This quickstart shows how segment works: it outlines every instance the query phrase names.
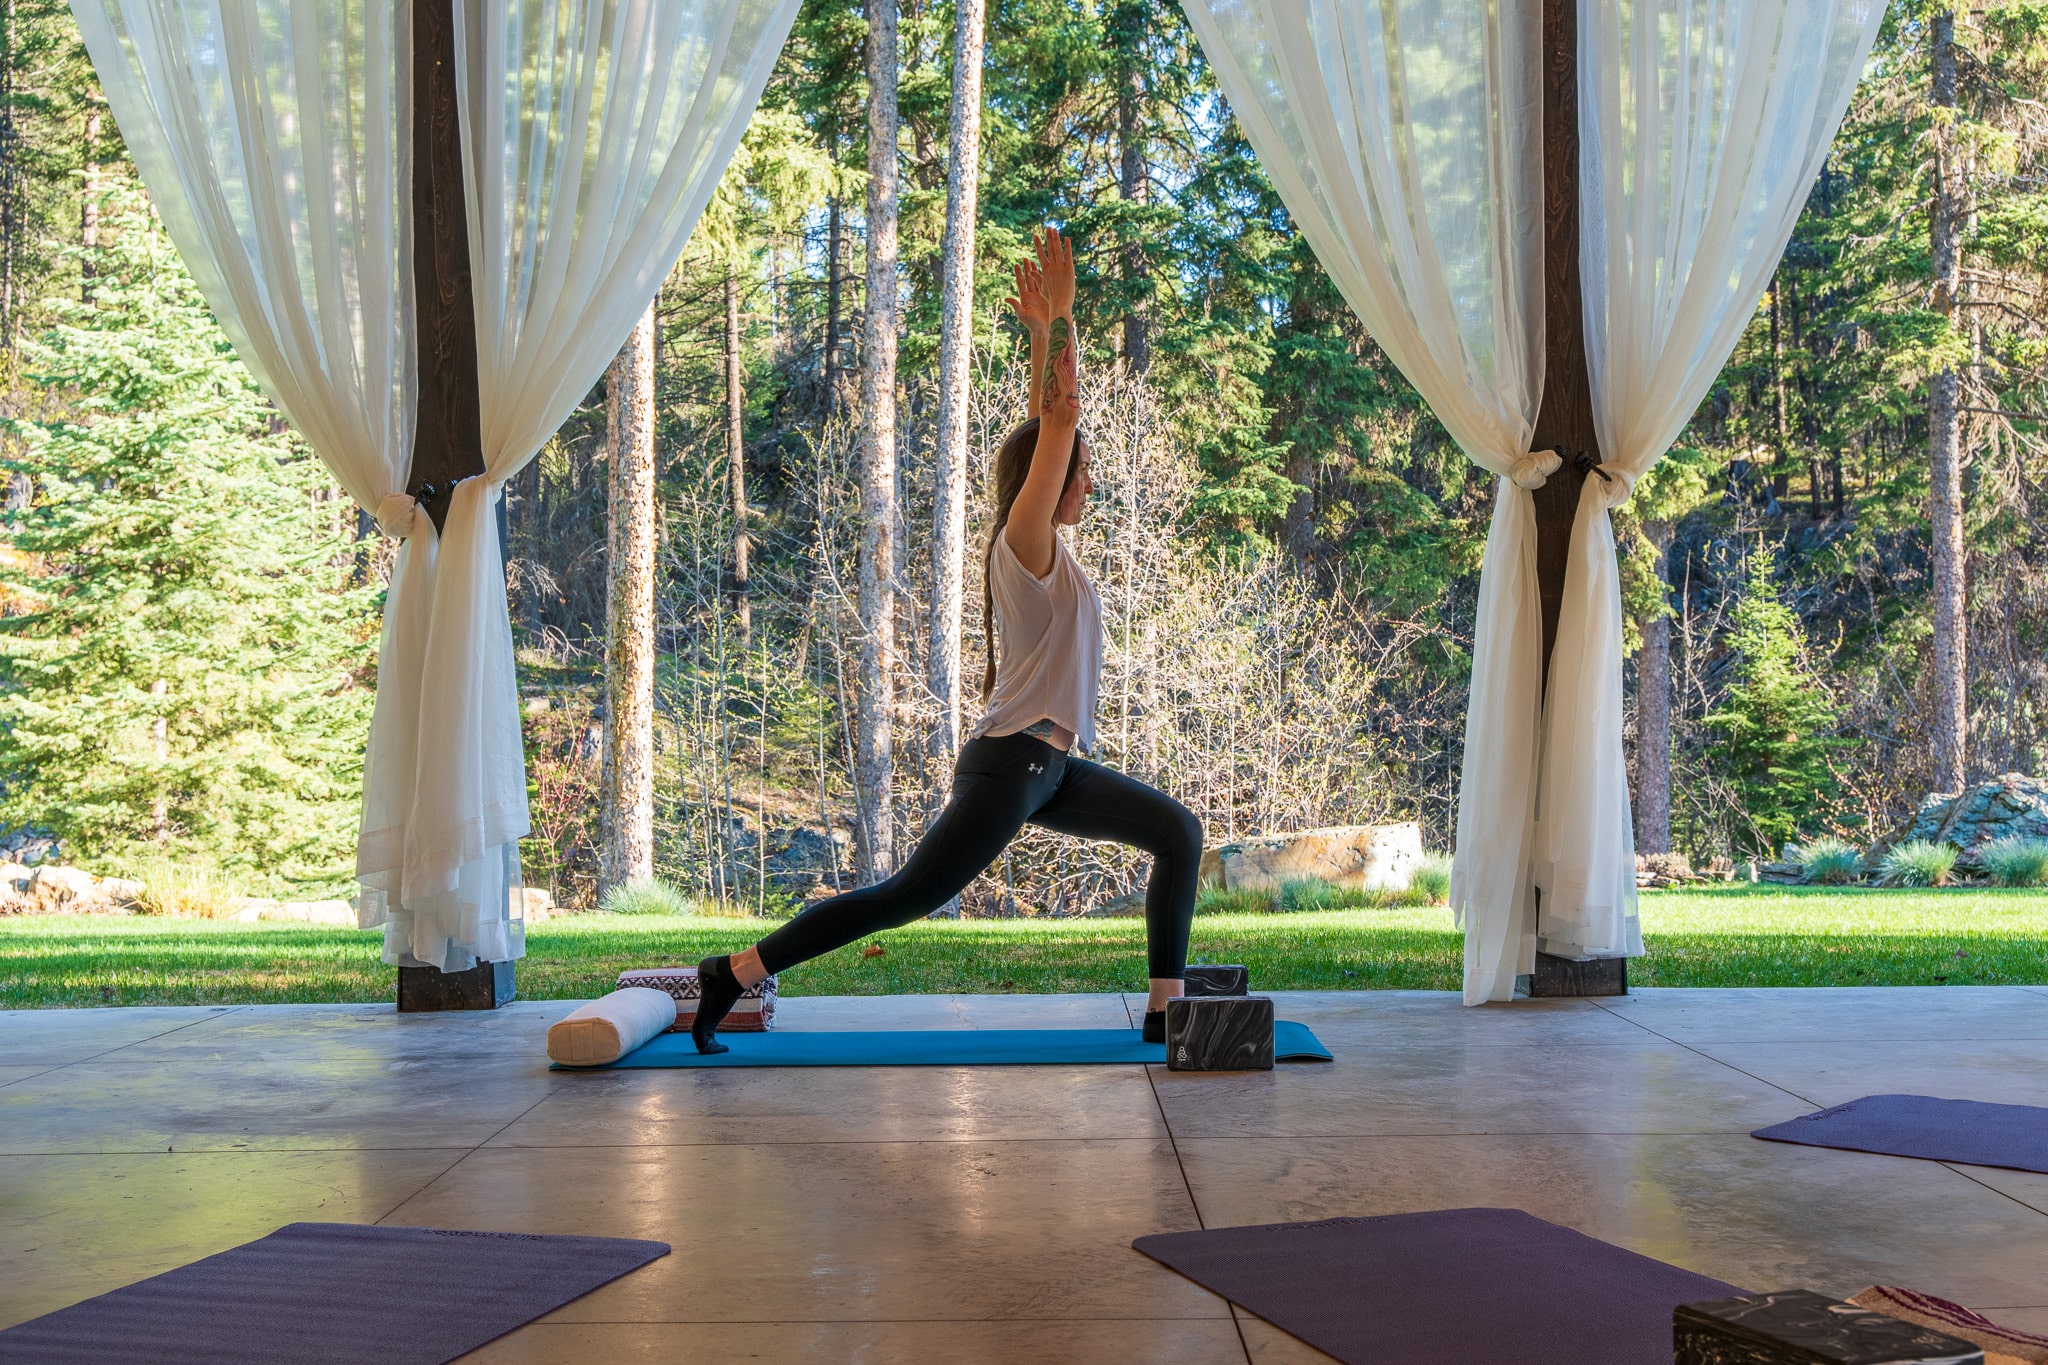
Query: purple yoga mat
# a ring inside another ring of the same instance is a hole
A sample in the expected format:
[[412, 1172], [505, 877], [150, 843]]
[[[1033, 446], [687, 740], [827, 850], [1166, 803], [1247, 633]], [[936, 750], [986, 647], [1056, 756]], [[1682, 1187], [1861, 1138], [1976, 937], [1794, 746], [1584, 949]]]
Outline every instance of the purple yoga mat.
[[1866, 1097], [1753, 1132], [1752, 1136], [1766, 1140], [2048, 1173], [2048, 1108], [1958, 1100], [1903, 1094], [1881, 1094]]
[[1318, 1349], [1353, 1365], [1441, 1365], [1458, 1360], [1501, 1365], [1669, 1365], [1673, 1354], [1672, 1314], [1678, 1304], [1724, 1299], [1747, 1291], [1653, 1260], [1513, 1209], [1463, 1209], [1154, 1235], [1136, 1239], [1134, 1247]]
[[298, 1222], [241, 1246], [0, 1331], [0, 1362], [178, 1365], [325, 1365], [442, 1365], [669, 1252], [667, 1244], [651, 1241]]

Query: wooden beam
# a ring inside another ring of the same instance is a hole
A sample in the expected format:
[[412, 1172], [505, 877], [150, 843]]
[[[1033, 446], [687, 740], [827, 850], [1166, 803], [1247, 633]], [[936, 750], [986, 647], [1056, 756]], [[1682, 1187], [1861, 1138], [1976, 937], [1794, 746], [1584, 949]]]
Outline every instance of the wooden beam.
[[[480, 438], [478, 358], [470, 268], [455, 69], [455, 34], [452, 0], [415, 0], [413, 7], [414, 70], [413, 191], [418, 393], [417, 427], [407, 489], [427, 511], [438, 535], [445, 527], [455, 482], [486, 472]], [[480, 962], [468, 971], [443, 973], [429, 967], [399, 967], [398, 1006], [401, 1012], [496, 1008], [511, 1001], [515, 991], [513, 962]]]
[[[1583, 331], [1583, 305], [1579, 243], [1579, 165], [1576, 0], [1543, 0], [1543, 113], [1545, 304], [1545, 384], [1531, 448], [1558, 450], [1565, 464], [1532, 494], [1537, 525], [1537, 568], [1542, 619], [1542, 658], [1547, 696], [1548, 670], [1557, 635], [1572, 528], [1587, 466], [1602, 459], [1594, 423]], [[1580, 963], [1539, 952], [1530, 982], [1531, 997], [1625, 995], [1626, 958], [1601, 959]], [[1574, 698], [1548, 698], [1551, 704], [1574, 705]]]
[[418, 348], [418, 422], [408, 489], [425, 506], [438, 532], [445, 527], [453, 483], [486, 470], [481, 449], [478, 362], [463, 183], [459, 117], [455, 73], [455, 33], [451, 0], [418, 0], [414, 5], [414, 113], [413, 156], [414, 252]]
[[1583, 337], [1579, 246], [1576, 0], [1543, 0], [1544, 70], [1543, 109], [1545, 302], [1545, 387], [1535, 427], [1533, 449], [1556, 449], [1566, 462], [1533, 496], [1538, 528], [1537, 564], [1543, 626], [1542, 658], [1546, 677], [1557, 631], [1571, 530], [1585, 473], [1574, 462], [1582, 452], [1598, 455]]

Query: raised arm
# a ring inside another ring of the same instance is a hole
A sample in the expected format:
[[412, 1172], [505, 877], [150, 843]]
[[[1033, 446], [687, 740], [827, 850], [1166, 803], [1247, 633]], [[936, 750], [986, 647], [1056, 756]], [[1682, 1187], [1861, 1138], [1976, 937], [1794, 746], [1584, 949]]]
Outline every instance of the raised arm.
[[1028, 417], [1039, 417], [1042, 403], [1042, 387], [1037, 378], [1043, 374], [1049, 325], [1048, 305], [1042, 289], [1042, 272], [1036, 262], [1020, 262], [1014, 267], [1016, 294], [1008, 300], [1028, 335], [1032, 381], [1028, 386]]
[[1078, 339], [1073, 326], [1074, 272], [1071, 244], [1050, 229], [1037, 240], [1044, 303], [1049, 319], [1046, 363], [1033, 365], [1033, 386], [1040, 429], [1030, 471], [1013, 505], [1003, 535], [1022, 565], [1040, 577], [1051, 571], [1054, 559], [1055, 513], [1066, 483], [1079, 417], [1077, 362]]

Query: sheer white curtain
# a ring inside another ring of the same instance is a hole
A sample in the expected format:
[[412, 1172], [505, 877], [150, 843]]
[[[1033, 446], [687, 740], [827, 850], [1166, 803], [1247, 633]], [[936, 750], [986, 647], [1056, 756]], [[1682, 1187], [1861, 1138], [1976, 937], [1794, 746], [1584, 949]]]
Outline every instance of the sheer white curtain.
[[[167, 231], [244, 363], [349, 493], [390, 535], [410, 537], [416, 509], [406, 494], [416, 403], [411, 223], [411, 16], [401, 0], [306, 0], [269, 6], [225, 0], [76, 0], [73, 7], [105, 94]], [[403, 538], [386, 600], [376, 716], [366, 756], [365, 807], [357, 862], [366, 904], [379, 904], [400, 859], [389, 828], [402, 825], [411, 807], [420, 672], [436, 573], [436, 538]]]
[[1620, 502], [1687, 424], [1758, 306], [1855, 88], [1883, 14], [1883, 0], [1580, 0], [1579, 13], [1581, 248], [1585, 328], [1596, 428], [1608, 463], [1586, 483], [1576, 518], [1552, 672], [1553, 694], [1578, 700], [1547, 715], [1534, 877], [1543, 890], [1540, 946], [1563, 956], [1639, 953], [1630, 812], [1622, 746], [1621, 606], [1609, 508]]
[[1533, 966], [1535, 933], [1529, 875], [1542, 687], [1533, 505], [1527, 493], [1558, 467], [1556, 455], [1528, 453], [1542, 385], [1542, 195], [1539, 5], [1470, 0], [1182, 0], [1202, 47], [1269, 178], [1355, 312], [1473, 460], [1500, 477], [1482, 574], [1452, 897], [1465, 933], [1465, 993], [1468, 1003], [1512, 997], [1515, 976]]
[[243, 362], [358, 504], [372, 512], [405, 486], [416, 406], [409, 196], [411, 170], [410, 15], [401, 0], [307, 0], [273, 12], [234, 0], [74, 0], [73, 9], [107, 100], [166, 230]]
[[411, 817], [402, 827], [402, 896], [382, 906], [388, 953], [455, 967], [516, 947], [517, 844], [529, 827], [511, 639], [494, 507], [504, 487], [596, 383], [673, 266], [743, 133], [793, 20], [798, 0], [455, 0], [457, 77], [479, 356], [484, 476], [458, 483], [440, 543], [431, 622], [417, 666], [438, 684], [421, 692], [415, 731], [421, 738]]

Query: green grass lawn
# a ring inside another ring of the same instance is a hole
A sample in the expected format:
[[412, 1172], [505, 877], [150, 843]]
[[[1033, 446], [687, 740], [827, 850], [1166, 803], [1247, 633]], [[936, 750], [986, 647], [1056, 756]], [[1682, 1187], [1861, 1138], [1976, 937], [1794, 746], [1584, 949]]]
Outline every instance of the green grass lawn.
[[[1979, 890], [1907, 891], [1741, 886], [1644, 894], [1641, 905], [1649, 956], [1630, 964], [1633, 984], [1665, 986], [1800, 986], [2048, 983], [2048, 891]], [[0, 1004], [8, 1007], [390, 1000], [393, 972], [378, 960], [379, 935], [332, 928], [96, 916], [0, 918]], [[785, 975], [784, 995], [1139, 990], [1144, 980], [1142, 921], [926, 921], [881, 937], [884, 954], [867, 958], [860, 943]], [[1193, 930], [1194, 957], [1246, 964], [1258, 989], [1457, 988], [1461, 948], [1447, 910], [1438, 908], [1200, 916]], [[517, 977], [522, 998], [585, 998], [605, 992], [621, 967], [684, 963], [749, 944], [766, 926], [735, 919], [596, 915], [562, 918], [531, 928]]]

